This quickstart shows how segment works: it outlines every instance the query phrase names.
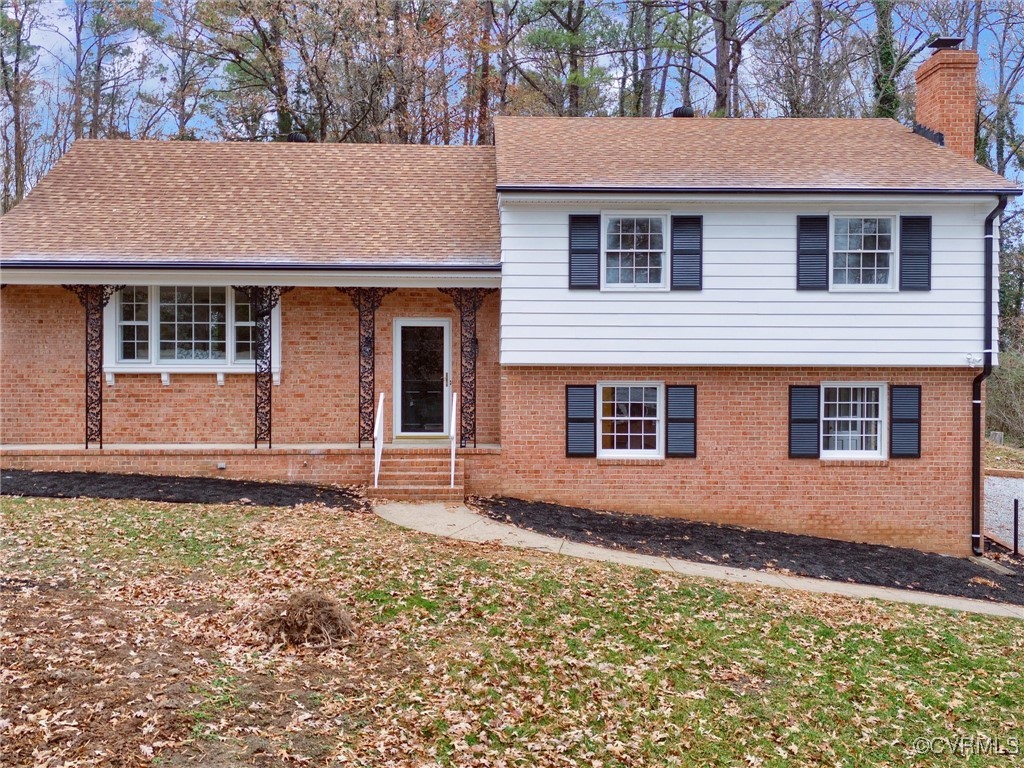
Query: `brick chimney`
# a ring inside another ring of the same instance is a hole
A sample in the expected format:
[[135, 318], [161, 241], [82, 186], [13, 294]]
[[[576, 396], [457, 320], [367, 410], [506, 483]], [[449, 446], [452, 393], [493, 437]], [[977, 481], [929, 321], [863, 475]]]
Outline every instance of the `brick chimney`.
[[979, 58], [975, 50], [959, 50], [953, 47], [936, 47], [935, 52], [920, 66], [915, 75], [917, 88], [916, 107], [916, 122], [926, 128], [943, 134], [945, 147], [971, 160], [975, 161], [975, 144], [977, 93], [977, 70]]

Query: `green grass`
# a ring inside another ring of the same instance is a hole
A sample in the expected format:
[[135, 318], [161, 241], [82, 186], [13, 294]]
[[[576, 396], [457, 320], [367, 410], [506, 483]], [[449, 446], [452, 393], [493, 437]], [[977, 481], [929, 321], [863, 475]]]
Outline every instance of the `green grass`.
[[[3, 501], [7, 556], [28, 570], [41, 563], [51, 573], [87, 565], [97, 573], [147, 573], [162, 583], [178, 574], [204, 574], [203, 595], [234, 604], [299, 587], [317, 588], [339, 597], [360, 624], [359, 638], [352, 646], [314, 657], [318, 674], [294, 675], [294, 653], [250, 647], [240, 654], [230, 621], [223, 621], [224, 641], [208, 647], [226, 660], [211, 666], [194, 690], [201, 703], [185, 712], [196, 742], [213, 737], [212, 724], [247, 712], [246, 674], [271, 675], [312, 713], [304, 723], [317, 749], [369, 766], [390, 749], [412, 761], [445, 766], [480, 765], [639, 765], [950, 765], [950, 754], [916, 754], [914, 740], [947, 737], [1021, 738], [1024, 725], [1024, 622], [905, 606], [725, 585], [621, 567], [451, 543], [402, 531], [369, 516], [326, 512], [92, 502]], [[958, 766], [1022, 765], [1022, 756], [971, 753], [955, 758]], [[287, 746], [292, 736], [280, 726], [266, 725], [266, 739]]]
[[[61, 518], [60, 523], [69, 531], [78, 531], [83, 535], [74, 542], [87, 562], [110, 560], [130, 562], [137, 567], [160, 570], [169, 566], [188, 568], [212, 565], [218, 573], [237, 572], [258, 562], [247, 557], [248, 542], [240, 529], [254, 512], [248, 507], [189, 505], [171, 505], [118, 501], [89, 502], [56, 499], [45, 501], [48, 515]], [[3, 515], [11, 529], [15, 529], [32, 519], [39, 510], [40, 500], [23, 498], [3, 498]], [[33, 532], [32, 544], [36, 549], [43, 548], [50, 533], [44, 529]]]
[[212, 725], [226, 713], [244, 709], [245, 703], [239, 692], [239, 678], [227, 672], [224, 665], [216, 665], [217, 675], [210, 680], [208, 684], [194, 687], [191, 692], [198, 696], [198, 703], [183, 712], [184, 716], [192, 722], [191, 735], [194, 739], [211, 740], [217, 738], [217, 729]]

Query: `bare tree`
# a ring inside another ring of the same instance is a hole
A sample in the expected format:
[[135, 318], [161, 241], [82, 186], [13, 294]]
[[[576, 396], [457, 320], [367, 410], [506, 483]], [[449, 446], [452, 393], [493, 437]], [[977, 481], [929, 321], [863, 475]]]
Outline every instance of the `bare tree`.
[[778, 14], [791, 4], [794, 0], [777, 0], [773, 2], [756, 2], [752, 0], [703, 0], [703, 11], [711, 21], [714, 32], [714, 87], [715, 99], [713, 108], [714, 114], [721, 116], [740, 116], [740, 94], [739, 71], [743, 58], [744, 46]]
[[176, 139], [195, 139], [199, 137], [193, 124], [209, 97], [209, 85], [218, 67], [203, 49], [203, 27], [200, 12], [200, 0], [162, 0], [156, 8], [156, 17], [163, 23], [148, 28], [147, 33], [163, 59], [161, 80], [166, 83], [166, 106], [174, 124], [169, 134]]
[[0, 16], [0, 83], [3, 94], [3, 185], [0, 208], [5, 213], [24, 198], [28, 182], [28, 159], [31, 125], [31, 114], [35, 95], [34, 74], [39, 62], [38, 48], [29, 42], [35, 26], [39, 20], [39, 3], [35, 0], [13, 0], [9, 5], [5, 5]]
[[854, 83], [849, 78], [850, 70], [867, 60], [868, 52], [853, 23], [858, 4], [855, 0], [811, 0], [807, 6], [792, 6], [776, 16], [753, 42], [753, 58], [756, 63], [752, 76], [758, 85], [759, 92], [785, 117], [850, 117], [856, 115], [857, 102]]

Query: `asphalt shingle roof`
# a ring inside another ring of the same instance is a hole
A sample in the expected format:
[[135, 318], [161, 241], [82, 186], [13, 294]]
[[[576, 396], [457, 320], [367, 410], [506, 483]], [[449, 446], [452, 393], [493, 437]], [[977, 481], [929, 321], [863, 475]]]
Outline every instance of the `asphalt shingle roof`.
[[684, 119], [499, 117], [495, 119], [496, 147], [258, 143], [78, 141], [22, 203], [0, 219], [0, 259], [5, 267], [43, 263], [57, 265], [249, 265], [271, 267], [498, 267], [501, 258], [496, 190], [740, 191], [1018, 193], [1013, 183], [888, 119]]
[[495, 123], [498, 189], [503, 190], [534, 188], [729, 191], [868, 191], [916, 190], [929, 191], [1002, 191], [1013, 193], [1015, 185], [987, 169], [929, 141], [890, 119], [533, 118], [529, 117], [497, 117]]
[[20, 261], [181, 263], [194, 264], [213, 262], [286, 266], [372, 265], [482, 266], [499, 264], [500, 252], [493, 147], [449, 147], [394, 145], [97, 141], [79, 140], [22, 203], [0, 220], [0, 255], [8, 267]]

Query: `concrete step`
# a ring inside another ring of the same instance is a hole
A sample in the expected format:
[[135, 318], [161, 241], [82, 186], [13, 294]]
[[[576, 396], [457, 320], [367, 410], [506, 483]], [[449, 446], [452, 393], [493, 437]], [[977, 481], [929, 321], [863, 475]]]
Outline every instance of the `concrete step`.
[[369, 487], [367, 492], [376, 497], [404, 501], [460, 501], [464, 499], [464, 462], [461, 456], [456, 456], [455, 471], [455, 488], [451, 487], [451, 467], [449, 450], [442, 448], [387, 448], [382, 457], [378, 488]]
[[[438, 481], [450, 482], [452, 478], [452, 472], [449, 468], [439, 469], [385, 469], [381, 466], [381, 479], [387, 478], [389, 482], [393, 481], [399, 485], [416, 484], [411, 478], [421, 477], [426, 481]], [[466, 473], [455, 470], [455, 482], [461, 482]]]
[[464, 489], [460, 483], [454, 489], [446, 485], [382, 485], [376, 488], [372, 487], [367, 488], [367, 494], [372, 497], [400, 501], [463, 501], [465, 497]]
[[[450, 472], [451, 464], [447, 461], [442, 462], [438, 461], [429, 462], [413, 461], [391, 460], [391, 461], [381, 461], [381, 471], [389, 470], [400, 471], [441, 471]], [[456, 472], [462, 471], [464, 466], [462, 462], [456, 462], [455, 467]]]

